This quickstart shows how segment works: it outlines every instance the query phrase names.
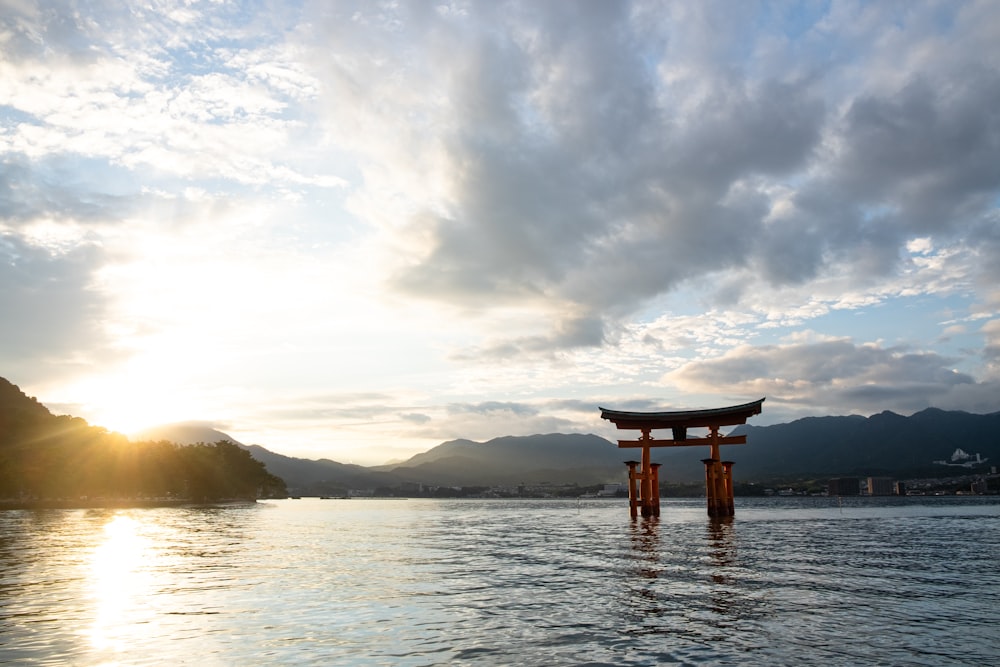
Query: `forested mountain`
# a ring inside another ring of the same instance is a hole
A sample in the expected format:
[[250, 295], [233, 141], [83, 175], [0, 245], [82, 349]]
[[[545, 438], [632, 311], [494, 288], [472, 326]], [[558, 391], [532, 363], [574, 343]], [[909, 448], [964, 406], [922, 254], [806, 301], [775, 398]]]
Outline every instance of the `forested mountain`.
[[[451, 440], [398, 464], [370, 467], [285, 456], [256, 445], [242, 445], [224, 433], [198, 424], [177, 424], [147, 431], [141, 441], [130, 443], [123, 437], [69, 416], [53, 416], [43, 405], [0, 377], [0, 498], [106, 496], [120, 497], [163, 496], [203, 499], [285, 493], [281, 477], [295, 495], [342, 495], [350, 490], [426, 486], [486, 486], [553, 483], [584, 486], [625, 480], [624, 460], [638, 458], [639, 450], [625, 450], [597, 435], [557, 434], [496, 438], [487, 442]], [[984, 415], [928, 409], [907, 417], [886, 411], [872, 416], [811, 417], [773, 426], [739, 426], [734, 432], [748, 435], [748, 444], [722, 447], [723, 458], [736, 462], [734, 474], [741, 483], [799, 476], [830, 477], [846, 475], [945, 476], [984, 471], [1000, 463], [1000, 413]], [[662, 463], [661, 480], [667, 484], [703, 481], [705, 447], [654, 448], [652, 460]], [[971, 456], [948, 467], [935, 461], [949, 461], [958, 448]]]
[[761, 427], [749, 425], [739, 426], [735, 432], [747, 434], [749, 445], [735, 447], [739, 452], [728, 452], [737, 463], [740, 477], [767, 477], [793, 474], [838, 475], [869, 475], [883, 473], [899, 476], [935, 476], [958, 473], [963, 468], [949, 468], [933, 462], [942, 460], [949, 461], [957, 449], [987, 461], [979, 466], [971, 465], [968, 470], [985, 470], [991, 465], [1000, 465], [1000, 412], [985, 415], [929, 408], [907, 417], [886, 411], [870, 416], [809, 417], [784, 424]]
[[483, 443], [461, 439], [443, 443], [426, 452], [414, 456], [402, 463], [376, 468], [408, 481], [444, 485], [516, 485], [522, 483], [575, 483], [583, 486], [621, 481], [625, 467], [622, 461], [635, 456], [634, 452], [620, 450], [613, 444], [601, 437], [589, 434], [546, 434], [527, 436], [503, 436]]
[[370, 489], [380, 487], [392, 487], [400, 484], [401, 480], [393, 475], [358, 465], [341, 463], [328, 459], [313, 460], [286, 456], [269, 450], [259, 445], [246, 445], [227, 434], [198, 423], [173, 423], [144, 430], [138, 436], [144, 439], [167, 440], [181, 444], [194, 444], [202, 442], [228, 441], [247, 451], [258, 461], [264, 464], [269, 472], [283, 479], [287, 484], [289, 493], [296, 495], [326, 495], [337, 496], [346, 495], [350, 489]]
[[285, 494], [283, 481], [271, 474], [245, 451], [230, 442], [182, 446], [166, 441], [131, 442], [123, 436], [89, 424], [81, 418], [54, 415], [34, 398], [29, 398], [16, 386], [0, 377], [0, 499], [19, 499], [23, 500], [100, 498], [114, 499], [165, 498], [196, 500], [243, 499]]
[[[909, 417], [885, 411], [867, 418], [860, 416], [813, 417], [771, 426], [742, 425], [732, 432], [747, 434], [748, 444], [722, 447], [722, 458], [734, 461], [737, 480], [755, 481], [798, 476], [834, 477], [843, 475], [944, 476], [988, 470], [990, 465], [1000, 465], [1000, 413], [982, 415], [928, 408]], [[523, 437], [502, 437], [483, 443], [460, 440], [447, 442], [397, 465], [379, 467], [395, 475], [429, 483], [493, 484], [547, 479], [554, 482], [573, 481], [584, 484], [625, 479], [623, 460], [637, 458], [640, 451], [619, 449], [599, 436], [554, 434]], [[701, 459], [708, 455], [707, 447], [654, 448], [652, 460], [662, 463], [661, 480], [668, 483], [701, 481], [705, 473]], [[949, 461], [958, 448], [971, 457], [950, 467], [934, 461]], [[974, 465], [977, 453], [982, 463]]]
[[[908, 417], [886, 412], [870, 416], [813, 417], [771, 426], [740, 426], [734, 432], [748, 435], [748, 444], [722, 447], [723, 458], [735, 461], [735, 477], [740, 482], [763, 481], [800, 476], [825, 477], [886, 474], [898, 477], [945, 476], [988, 470], [990, 465], [1000, 465], [1000, 413], [984, 415], [928, 409]], [[625, 450], [597, 435], [571, 434], [550, 434], [518, 437], [507, 436], [480, 443], [462, 439], [445, 442], [404, 462], [368, 468], [323, 459], [317, 461], [284, 456], [253, 444], [245, 448], [288, 482], [293, 493], [306, 495], [337, 494], [356, 489], [426, 486], [484, 486], [552, 483], [590, 485], [625, 480], [625, 460], [638, 458], [639, 450]], [[661, 480], [667, 484], [702, 482], [705, 474], [701, 459], [709, 454], [705, 447], [654, 448], [652, 460], [662, 463]], [[158, 432], [169, 439], [216, 437], [231, 438], [217, 431], [206, 432], [190, 426]], [[958, 448], [984, 461], [969, 468], [949, 467], [934, 461], [948, 461]]]

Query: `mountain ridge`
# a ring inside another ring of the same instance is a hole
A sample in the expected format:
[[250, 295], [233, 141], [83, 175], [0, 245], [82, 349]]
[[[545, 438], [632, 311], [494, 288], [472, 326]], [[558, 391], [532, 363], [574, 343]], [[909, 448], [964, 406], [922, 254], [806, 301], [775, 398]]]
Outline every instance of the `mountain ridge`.
[[[957, 448], [982, 455], [987, 465], [1000, 463], [1000, 413], [983, 414], [928, 408], [907, 417], [887, 410], [872, 415], [812, 416], [771, 426], [740, 425], [731, 433], [748, 435], [748, 444], [723, 447], [723, 456], [735, 462], [736, 479], [747, 482], [794, 476], [836, 477], [853, 475], [944, 476], [963, 471], [932, 463], [948, 459]], [[613, 442], [592, 434], [551, 433], [528, 436], [502, 436], [483, 442], [461, 439], [449, 440], [398, 463], [366, 467], [349, 465], [327, 460], [311, 461], [277, 454], [255, 444], [248, 449], [294, 487], [297, 481], [339, 485], [350, 489], [408, 485], [473, 486], [508, 486], [545, 483], [590, 485], [625, 481], [624, 459], [635, 458], [634, 452], [617, 448]], [[704, 479], [703, 454], [688, 447], [654, 448], [653, 460], [663, 464], [660, 477], [666, 484], [697, 483]], [[322, 468], [323, 474], [310, 469], [311, 464]]]
[[[735, 461], [735, 479], [746, 482], [794, 476], [826, 477], [883, 474], [898, 476], [944, 476], [978, 468], [984, 470], [1000, 462], [1000, 412], [981, 414], [930, 407], [906, 417], [885, 409], [868, 417], [858, 415], [805, 417], [786, 423], [763, 426], [740, 425], [730, 433], [747, 435], [749, 444], [723, 447], [723, 457]], [[625, 480], [624, 460], [636, 457], [635, 451], [620, 449], [612, 442], [594, 434], [558, 433], [499, 437], [483, 442], [464, 439], [449, 440], [400, 462], [369, 467], [323, 459], [306, 459], [283, 455], [256, 444], [246, 445], [203, 422], [183, 422], [142, 430], [140, 437], [186, 444], [213, 443], [224, 439], [247, 451], [273, 474], [286, 480], [292, 493], [321, 495], [345, 493], [352, 489], [371, 489], [418, 485], [483, 486], [553, 483], [585, 486]], [[663, 464], [660, 477], [666, 484], [700, 482], [703, 478], [702, 452], [686, 447], [653, 449], [653, 460]], [[6, 380], [0, 384], [0, 426], [15, 427], [19, 420], [51, 414], [43, 405]], [[973, 460], [962, 460], [950, 468], [934, 461], [947, 461], [958, 448], [971, 455]], [[64, 417], [85, 425], [83, 419]]]

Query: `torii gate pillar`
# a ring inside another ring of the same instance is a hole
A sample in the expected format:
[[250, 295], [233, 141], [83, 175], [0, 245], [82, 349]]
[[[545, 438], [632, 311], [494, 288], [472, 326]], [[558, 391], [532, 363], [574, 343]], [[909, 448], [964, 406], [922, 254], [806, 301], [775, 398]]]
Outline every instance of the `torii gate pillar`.
[[[627, 461], [628, 471], [630, 515], [634, 520], [640, 512], [643, 517], [659, 516], [659, 463], [651, 463], [650, 448], [657, 447], [706, 445], [710, 448], [710, 457], [702, 460], [706, 470], [706, 491], [707, 511], [711, 518], [734, 516], [733, 461], [721, 461], [719, 445], [746, 444], [746, 436], [719, 436], [720, 426], [744, 424], [749, 417], [761, 413], [764, 399], [741, 405], [714, 409], [665, 412], [627, 412], [601, 409], [603, 418], [613, 422], [620, 429], [632, 429], [642, 431], [639, 440], [618, 440], [618, 448], [642, 448], [641, 461]], [[687, 438], [687, 428], [706, 427], [711, 431], [707, 437]], [[654, 439], [651, 435], [651, 430], [671, 428], [673, 438], [668, 440]]]

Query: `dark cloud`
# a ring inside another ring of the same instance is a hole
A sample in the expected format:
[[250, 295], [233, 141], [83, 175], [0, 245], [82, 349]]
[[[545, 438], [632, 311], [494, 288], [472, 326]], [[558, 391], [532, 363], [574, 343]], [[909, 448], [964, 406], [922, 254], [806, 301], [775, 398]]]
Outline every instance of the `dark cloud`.
[[91, 62], [95, 55], [84, 15], [80, 12], [41, 3], [36, 6], [29, 2], [0, 2], [0, 23], [5, 33], [3, 43], [5, 60], [16, 62], [55, 55], [79, 62]]
[[978, 272], [976, 277], [980, 282], [981, 289], [987, 294], [1000, 286], [1000, 211], [995, 210], [983, 218], [969, 230], [968, 245], [974, 249], [974, 264]]
[[510, 414], [522, 417], [530, 417], [538, 414], [538, 409], [534, 406], [526, 403], [491, 401], [473, 404], [469, 403], [456, 403], [447, 405], [447, 412], [452, 415], [470, 414], [487, 415]]
[[58, 252], [39, 247], [12, 233], [0, 234], [0, 347], [4, 365], [12, 377], [38, 377], [55, 367], [64, 372], [74, 365], [97, 367], [106, 359], [107, 352], [105, 334], [100, 325], [107, 305], [104, 295], [94, 287], [94, 273], [105, 262], [102, 250], [97, 245], [84, 245]]
[[[556, 329], [567, 316], [584, 320], [629, 315], [649, 298], [671, 293], [685, 283], [724, 279], [729, 269], [750, 270], [770, 286], [799, 285], [835, 272], [849, 272], [863, 288], [899, 273], [905, 242], [919, 235], [959, 238], [995, 208], [1000, 186], [1000, 73], [979, 63], [974, 52], [942, 62], [933, 70], [900, 75], [901, 85], [863, 88], [853, 95], [834, 85], [840, 73], [831, 62], [814, 61], [803, 67], [770, 59], [773, 71], [754, 70], [730, 59], [753, 52], [753, 44], [727, 52], [708, 50], [674, 63], [674, 52], [663, 47], [675, 35], [650, 29], [627, 9], [557, 4], [491, 11], [475, 6], [462, 27], [481, 26], [464, 36], [475, 47], [446, 85], [451, 122], [438, 136], [458, 174], [448, 210], [412, 219], [432, 246], [393, 279], [395, 288], [423, 297], [482, 308], [513, 300], [548, 304]], [[493, 349], [513, 352], [575, 344], [573, 337], [543, 335]], [[658, 73], [672, 68], [702, 67], [685, 86], [671, 84]], [[781, 196], [791, 205], [784, 211], [773, 208]]]
[[1000, 319], [988, 321], [982, 326], [981, 331], [985, 337], [985, 343], [982, 354], [987, 367], [993, 377], [1000, 378]]
[[477, 348], [467, 349], [453, 355], [454, 360], [495, 359], [499, 360], [516, 356], [546, 356], [551, 354], [553, 350], [571, 349], [585, 347], [598, 347], [605, 342], [606, 336], [603, 319], [595, 317], [566, 318], [555, 323], [554, 330], [545, 335], [503, 339], [501, 342]]
[[421, 425], [428, 423], [433, 419], [430, 416], [419, 413], [409, 413], [400, 415], [401, 419], [414, 424]]
[[879, 96], [868, 95], [855, 99], [844, 118], [841, 135], [845, 141], [845, 150], [836, 167], [836, 182], [857, 202], [898, 209], [901, 224], [916, 234], [950, 231], [977, 218], [987, 206], [995, 206], [1000, 179], [1000, 74], [995, 69], [974, 66], [949, 79], [932, 81], [918, 76], [901, 89]]
[[[970, 375], [952, 369], [953, 360], [930, 352], [911, 352], [901, 348], [885, 348], [875, 345], [857, 345], [845, 339], [812, 343], [737, 348], [718, 358], [690, 363], [669, 375], [669, 379], [683, 389], [712, 392], [722, 388], [751, 395], [766, 395], [771, 404], [806, 405], [831, 413], [855, 412], [868, 414], [886, 409], [904, 412], [918, 410], [928, 406], [945, 407], [954, 403], [956, 395], [980, 394], [980, 401], [988, 396], [989, 384], [976, 382]], [[1000, 397], [993, 396], [994, 409], [1000, 409]]]
[[61, 155], [38, 160], [29, 160], [23, 156], [7, 156], [0, 161], [0, 221], [13, 227], [43, 219], [88, 223], [117, 221], [134, 209], [133, 197], [109, 193], [108, 184], [123, 177], [117, 169], [111, 168], [105, 161], [89, 160], [77, 156]]

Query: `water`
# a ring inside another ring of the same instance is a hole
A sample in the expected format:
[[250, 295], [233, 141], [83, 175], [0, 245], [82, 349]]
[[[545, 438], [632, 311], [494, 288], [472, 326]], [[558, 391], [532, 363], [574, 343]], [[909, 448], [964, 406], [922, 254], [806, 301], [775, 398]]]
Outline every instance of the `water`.
[[51, 665], [354, 665], [789, 664], [994, 665], [1000, 655], [1000, 499], [916, 498], [893, 500], [792, 499], [738, 500], [736, 519], [726, 524], [708, 520], [702, 501], [665, 501], [660, 521], [630, 521], [626, 504], [619, 501], [284, 500], [229, 507], [114, 510], [0, 511], [0, 663]]

